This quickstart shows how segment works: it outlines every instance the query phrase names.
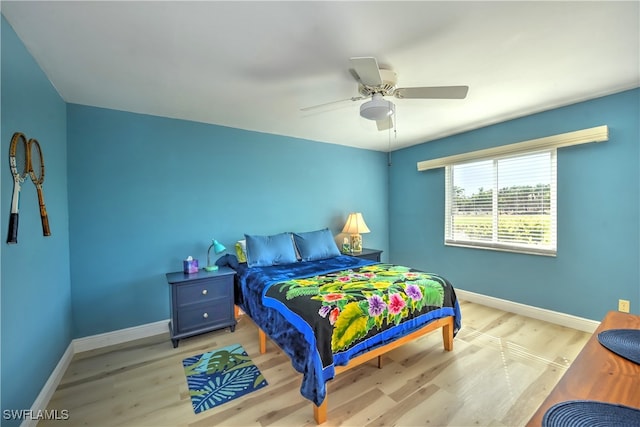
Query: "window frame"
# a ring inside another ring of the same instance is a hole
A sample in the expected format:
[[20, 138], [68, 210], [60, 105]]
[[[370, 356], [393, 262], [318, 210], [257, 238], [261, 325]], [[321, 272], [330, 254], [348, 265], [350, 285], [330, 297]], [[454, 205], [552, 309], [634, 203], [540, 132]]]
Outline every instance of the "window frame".
[[[520, 253], [556, 257], [557, 251], [557, 149], [553, 147], [544, 149], [525, 151], [500, 155], [483, 156], [447, 164], [445, 168], [445, 215], [444, 242], [445, 246], [463, 247]], [[551, 170], [550, 195], [550, 211], [551, 215], [550, 224], [552, 241], [550, 245], [540, 246], [521, 243], [498, 241], [498, 229], [499, 211], [498, 207], [499, 183], [497, 178], [498, 168], [498, 161], [502, 159], [511, 159], [540, 153], [550, 153]], [[453, 175], [454, 166], [492, 160], [494, 180], [492, 187], [492, 241], [480, 240], [454, 239], [452, 227], [452, 212], [454, 194]]]

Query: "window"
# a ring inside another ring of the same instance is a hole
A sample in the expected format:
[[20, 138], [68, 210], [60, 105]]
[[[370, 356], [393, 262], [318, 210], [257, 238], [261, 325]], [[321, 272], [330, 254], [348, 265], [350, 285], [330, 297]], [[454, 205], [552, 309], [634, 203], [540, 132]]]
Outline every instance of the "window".
[[556, 148], [547, 150], [507, 156], [480, 159], [446, 165], [445, 244], [548, 255], [554, 256], [556, 252]]
[[530, 140], [420, 161], [416, 164], [419, 172], [446, 167], [445, 245], [466, 246], [556, 256], [556, 152], [558, 148], [590, 143], [608, 141], [608, 125], [594, 127]]

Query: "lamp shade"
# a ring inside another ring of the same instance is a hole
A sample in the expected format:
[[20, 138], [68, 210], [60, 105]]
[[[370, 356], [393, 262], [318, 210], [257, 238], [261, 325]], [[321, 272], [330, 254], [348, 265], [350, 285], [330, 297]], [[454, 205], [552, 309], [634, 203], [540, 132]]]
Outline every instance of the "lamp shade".
[[227, 248], [216, 240], [213, 240], [213, 241], [212, 245], [215, 253], [218, 254], [224, 252], [226, 249]]
[[370, 231], [365, 222], [361, 213], [350, 213], [347, 220], [345, 225], [342, 231], [344, 233], [354, 234], [369, 233]]

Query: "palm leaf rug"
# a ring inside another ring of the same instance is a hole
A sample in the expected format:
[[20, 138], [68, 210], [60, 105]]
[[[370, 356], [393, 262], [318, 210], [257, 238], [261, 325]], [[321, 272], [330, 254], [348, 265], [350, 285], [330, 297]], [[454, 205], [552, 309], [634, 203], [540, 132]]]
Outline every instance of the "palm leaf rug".
[[268, 385], [264, 377], [240, 344], [235, 344], [223, 348], [184, 359], [183, 364], [193, 407], [195, 414], [227, 402]]

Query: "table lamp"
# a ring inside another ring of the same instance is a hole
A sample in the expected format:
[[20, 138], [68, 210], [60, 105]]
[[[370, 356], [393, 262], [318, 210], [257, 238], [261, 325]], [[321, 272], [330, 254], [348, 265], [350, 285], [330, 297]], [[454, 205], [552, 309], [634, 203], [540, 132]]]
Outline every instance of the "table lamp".
[[347, 220], [342, 232], [350, 234], [351, 252], [355, 252], [357, 253], [362, 252], [362, 238], [360, 233], [369, 233], [370, 231], [363, 219], [362, 214], [358, 212], [359, 213], [350, 213]]
[[226, 251], [226, 247], [214, 239], [208, 249], [207, 256], [207, 266], [203, 268], [206, 271], [213, 271], [218, 270], [218, 266], [216, 265], [211, 265], [210, 258], [210, 253], [213, 247], [213, 249], [215, 254], [219, 254], [225, 251]]

